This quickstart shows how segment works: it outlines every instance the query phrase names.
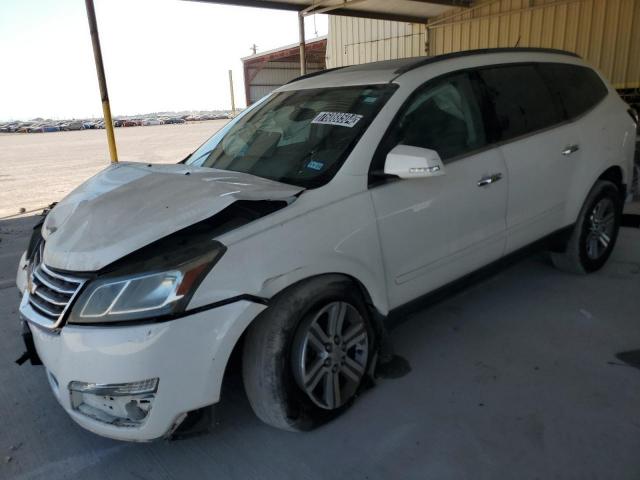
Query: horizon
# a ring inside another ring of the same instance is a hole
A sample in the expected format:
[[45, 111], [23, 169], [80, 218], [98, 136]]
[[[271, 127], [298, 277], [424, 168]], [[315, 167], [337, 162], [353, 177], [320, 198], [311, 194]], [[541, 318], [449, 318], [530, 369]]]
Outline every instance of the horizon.
[[[112, 115], [114, 121], [115, 120], [126, 118], [142, 118], [154, 116], [158, 117], [163, 116], [194, 114], [230, 113], [233, 111], [230, 109], [212, 109], [206, 110], [200, 109], [172, 111], [158, 111], [142, 113], [138, 113], [123, 115]], [[27, 122], [44, 122], [48, 121], [57, 122], [62, 121], [103, 120], [103, 115], [87, 117], [62, 117], [58, 118], [52, 117], [45, 117], [39, 116], [26, 119], [14, 119], [4, 120], [0, 119], [0, 123]], [[240, 112], [246, 108], [246, 106], [240, 107], [236, 107], [235, 112]]]
[[[240, 7], [175, 0], [94, 0], [113, 117], [145, 115], [155, 112], [203, 112], [231, 110], [228, 70], [233, 70], [236, 109], [245, 108], [243, 72], [241, 58], [252, 54], [251, 45], [258, 45], [258, 53], [296, 43], [298, 36], [296, 13], [246, 7]], [[102, 118], [102, 111], [84, 0], [3, 0], [0, 6], [0, 54], [6, 71], [12, 74], [0, 76], [0, 122], [27, 121], [36, 118], [56, 120]], [[327, 33], [326, 15], [305, 18], [307, 41]]]

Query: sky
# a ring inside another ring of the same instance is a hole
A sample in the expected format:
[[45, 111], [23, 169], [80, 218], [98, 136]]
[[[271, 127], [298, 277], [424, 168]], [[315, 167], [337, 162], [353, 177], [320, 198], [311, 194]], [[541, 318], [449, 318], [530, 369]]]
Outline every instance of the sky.
[[[236, 107], [245, 105], [241, 57], [251, 54], [251, 45], [256, 44], [259, 52], [298, 42], [297, 17], [296, 13], [243, 7], [237, 7], [178, 0], [94, 0], [111, 105], [113, 115], [131, 115], [161, 111], [230, 109], [228, 70], [233, 69]], [[24, 120], [37, 117], [57, 119], [70, 118], [101, 117], [101, 106], [84, 0], [0, 0], [0, 120]], [[323, 15], [306, 18], [307, 40], [327, 34], [327, 18]]]

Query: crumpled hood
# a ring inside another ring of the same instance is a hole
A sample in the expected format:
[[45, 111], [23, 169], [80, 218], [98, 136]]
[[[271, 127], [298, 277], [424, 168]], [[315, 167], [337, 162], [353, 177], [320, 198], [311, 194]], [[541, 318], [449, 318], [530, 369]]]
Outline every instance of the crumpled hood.
[[105, 169], [77, 188], [55, 206], [46, 218], [42, 231], [45, 240], [44, 261], [50, 267], [72, 271], [95, 271], [152, 242], [214, 215], [237, 200], [287, 200], [304, 189], [242, 173], [181, 165], [150, 165], [138, 163], [122, 162]]

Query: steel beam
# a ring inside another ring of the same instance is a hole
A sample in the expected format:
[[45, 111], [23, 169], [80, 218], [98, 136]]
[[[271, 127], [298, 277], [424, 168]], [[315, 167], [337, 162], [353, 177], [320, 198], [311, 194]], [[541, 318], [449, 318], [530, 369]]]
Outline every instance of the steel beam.
[[298, 13], [299, 33], [299, 37], [300, 59], [300, 74], [305, 76], [306, 72], [306, 56], [305, 33], [304, 17], [301, 11]]
[[105, 74], [103, 63], [99, 36], [93, 0], [85, 0], [87, 15], [91, 37], [96, 68], [101, 98], [104, 122], [110, 155], [111, 163], [117, 163], [118, 159], [113, 122], [111, 113]]

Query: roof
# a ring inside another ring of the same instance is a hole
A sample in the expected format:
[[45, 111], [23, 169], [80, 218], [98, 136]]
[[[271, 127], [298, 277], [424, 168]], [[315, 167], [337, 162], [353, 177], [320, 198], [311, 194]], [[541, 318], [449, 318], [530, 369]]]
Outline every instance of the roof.
[[[298, 77], [281, 89], [285, 90], [301, 88], [313, 88], [323, 86], [333, 86], [388, 83], [403, 74], [420, 67], [444, 61], [477, 55], [512, 53], [529, 53], [562, 55], [574, 58], [580, 58], [575, 53], [552, 49], [536, 48], [496, 48], [490, 49], [471, 50], [430, 57], [425, 56], [381, 61], [331, 69], [313, 73]], [[366, 71], [366, 75], [361, 74]]]
[[[248, 62], [266, 57], [285, 51], [292, 49], [299, 49], [300, 43], [295, 43], [284, 46], [262, 52], [261, 52], [244, 57], [240, 58], [244, 62]], [[327, 36], [321, 36], [314, 39], [305, 41], [305, 46], [308, 48], [313, 48], [314, 44], [321, 44], [327, 41]]]
[[306, 14], [321, 13], [346, 16], [424, 23], [429, 19], [441, 15], [453, 7], [467, 7], [471, 6], [471, 0], [191, 0], [201, 2], [275, 9], [289, 11], [302, 12]]

